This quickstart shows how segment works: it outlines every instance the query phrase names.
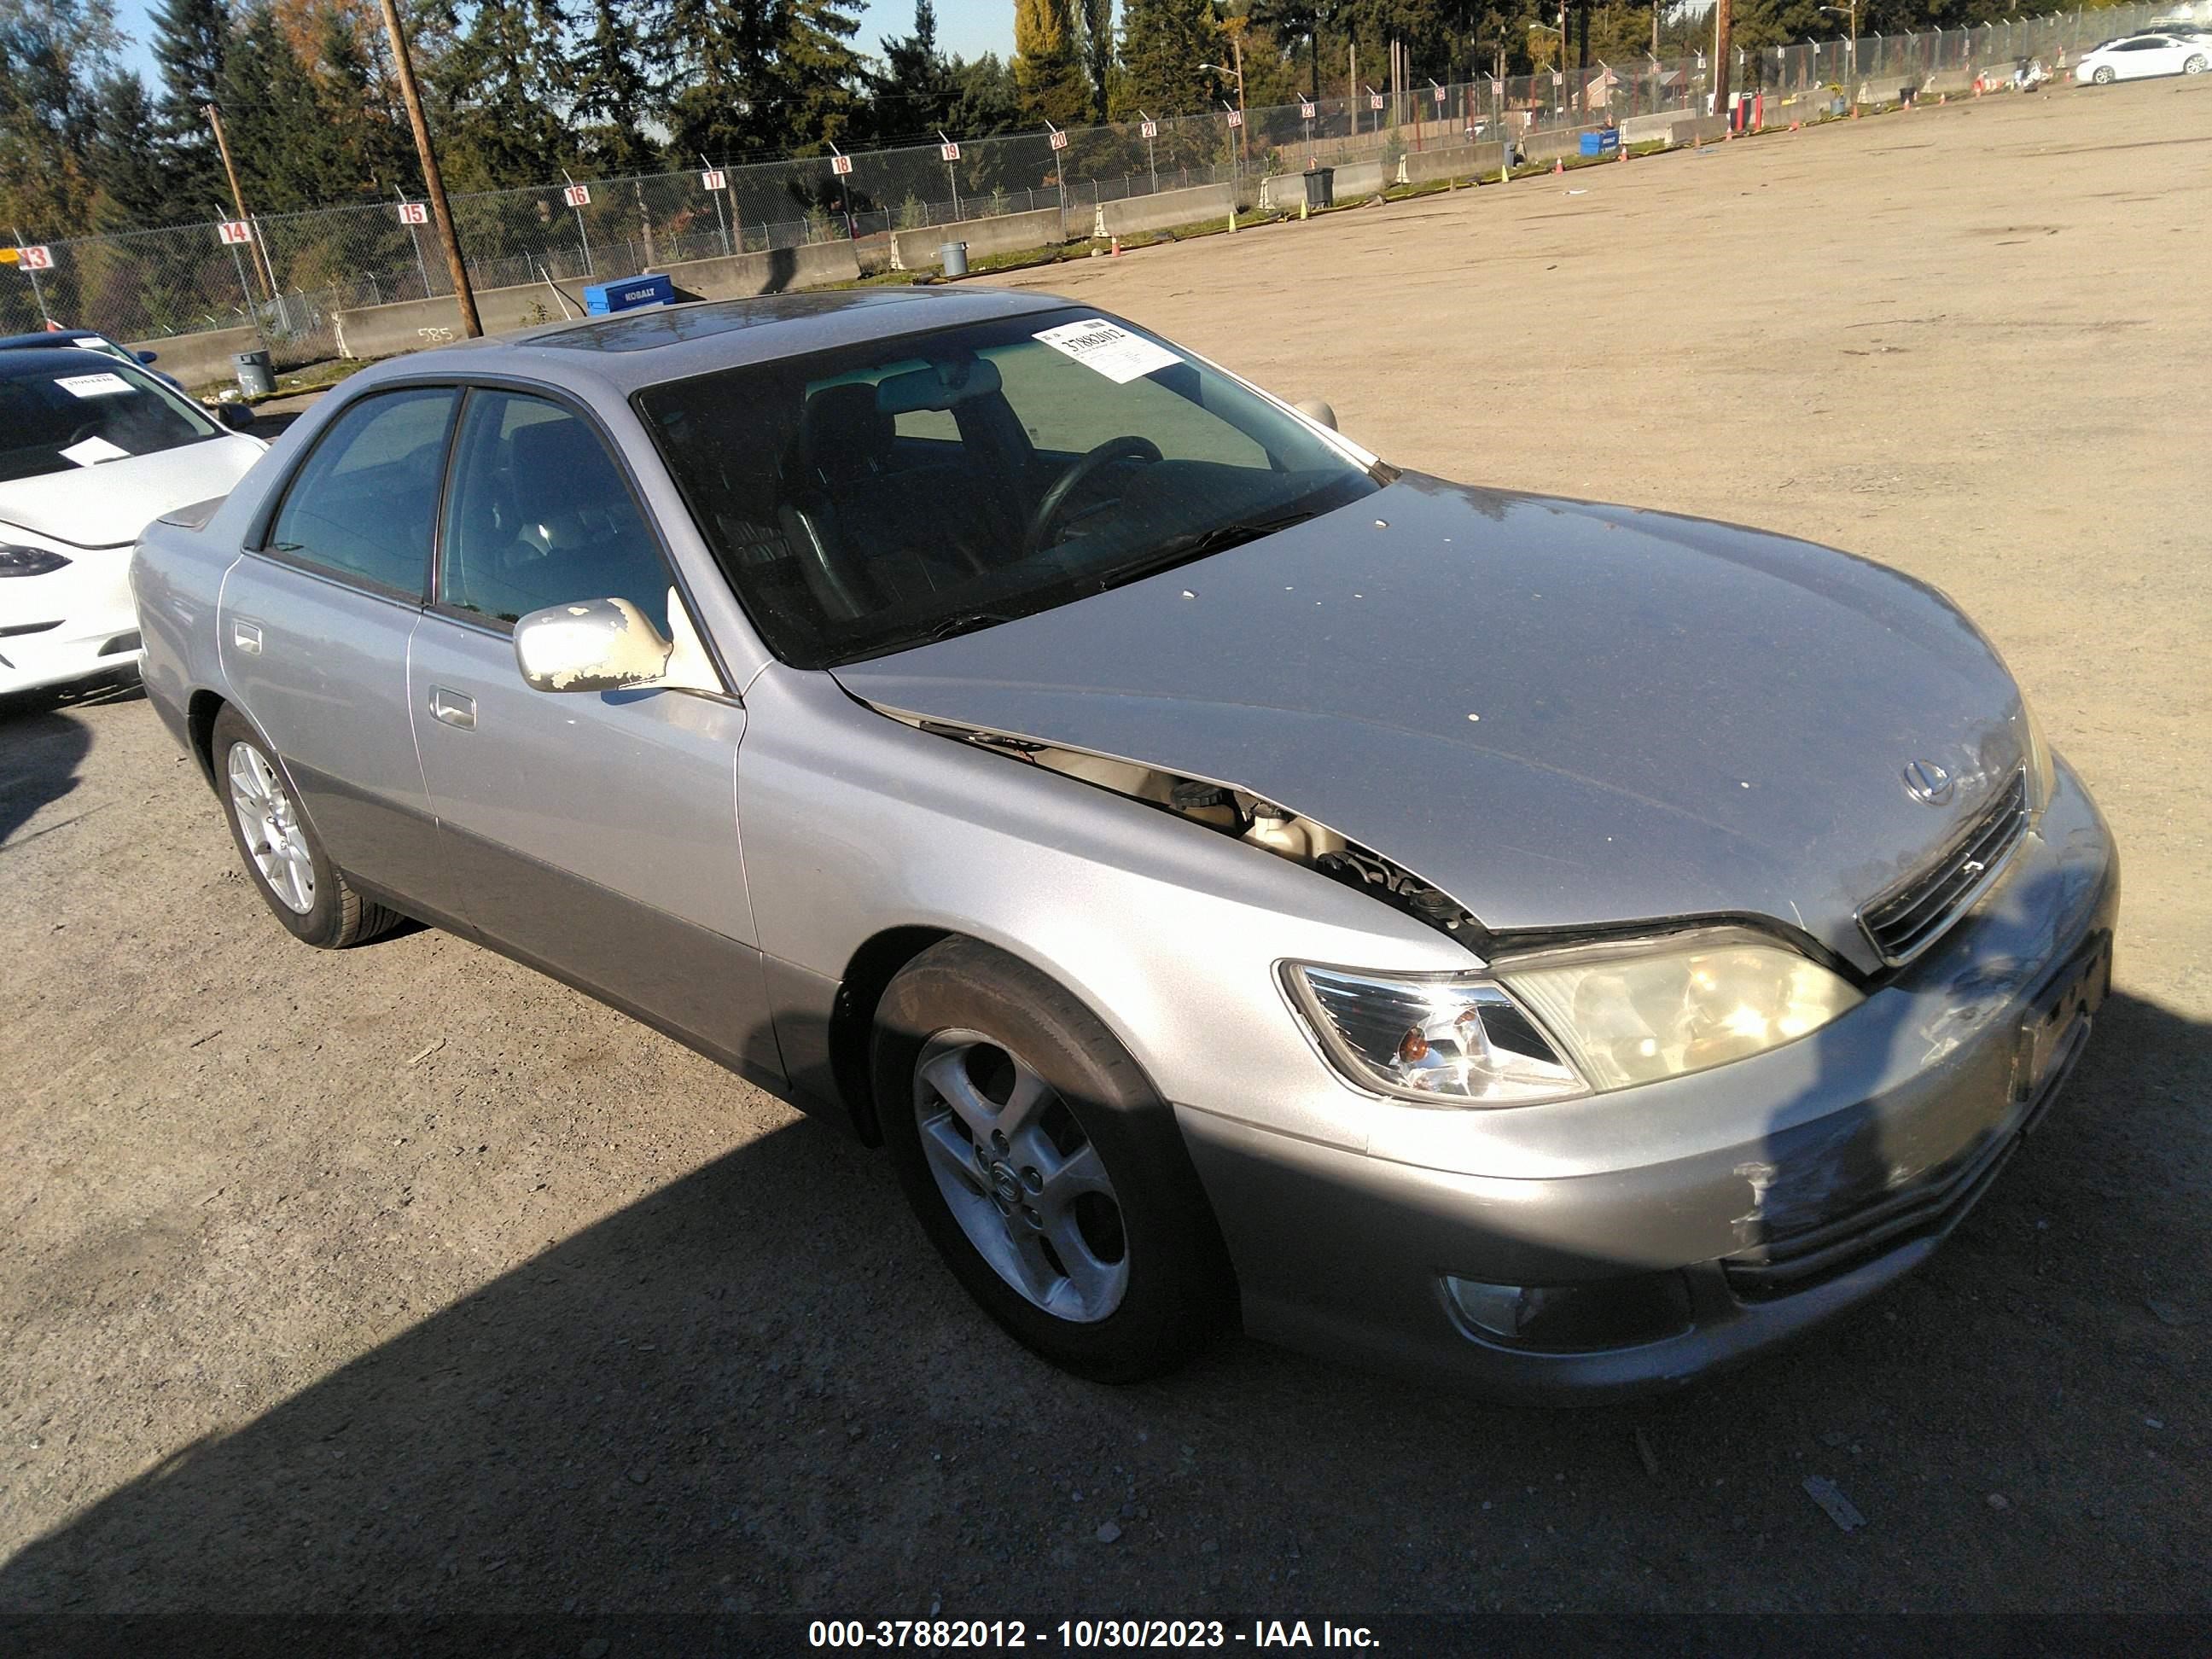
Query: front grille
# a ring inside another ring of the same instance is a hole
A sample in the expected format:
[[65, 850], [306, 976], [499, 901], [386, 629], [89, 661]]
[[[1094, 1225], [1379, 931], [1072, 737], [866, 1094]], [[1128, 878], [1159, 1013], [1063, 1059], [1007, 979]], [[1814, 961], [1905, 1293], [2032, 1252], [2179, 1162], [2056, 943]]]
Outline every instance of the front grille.
[[2024, 837], [2027, 819], [2025, 770], [2016, 772], [1982, 814], [1924, 867], [1861, 910], [1860, 923], [1885, 963], [1896, 967], [1909, 962], [1936, 940], [1996, 878]]

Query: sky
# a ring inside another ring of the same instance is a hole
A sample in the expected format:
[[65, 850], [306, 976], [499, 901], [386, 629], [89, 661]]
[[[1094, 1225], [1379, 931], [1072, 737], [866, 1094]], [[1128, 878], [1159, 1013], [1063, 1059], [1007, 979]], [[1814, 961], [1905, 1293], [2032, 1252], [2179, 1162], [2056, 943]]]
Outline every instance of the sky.
[[[1012, 0], [936, 0], [940, 47], [947, 52], [971, 59], [990, 52], [1005, 58], [1012, 53]], [[913, 0], [868, 0], [862, 12], [860, 31], [852, 42], [856, 50], [879, 57], [881, 37], [908, 33], [913, 25]], [[118, 21], [132, 40], [124, 53], [125, 66], [136, 69], [151, 83], [157, 78], [149, 44], [151, 33], [148, 0], [118, 0]]]

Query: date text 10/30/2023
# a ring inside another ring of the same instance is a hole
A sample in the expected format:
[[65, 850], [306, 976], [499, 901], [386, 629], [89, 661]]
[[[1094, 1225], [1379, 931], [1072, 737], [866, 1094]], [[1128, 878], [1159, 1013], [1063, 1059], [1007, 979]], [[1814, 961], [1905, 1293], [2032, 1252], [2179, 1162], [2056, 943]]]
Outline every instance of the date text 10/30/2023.
[[1000, 1650], [1034, 1647], [1072, 1650], [1218, 1649], [1239, 1646], [1254, 1649], [1370, 1649], [1381, 1645], [1375, 1632], [1364, 1626], [1298, 1620], [1265, 1620], [1234, 1624], [1220, 1620], [1079, 1620], [1032, 1626], [1026, 1620], [1000, 1620], [923, 1619], [879, 1620], [814, 1620], [809, 1624], [809, 1645], [817, 1649], [888, 1648]]

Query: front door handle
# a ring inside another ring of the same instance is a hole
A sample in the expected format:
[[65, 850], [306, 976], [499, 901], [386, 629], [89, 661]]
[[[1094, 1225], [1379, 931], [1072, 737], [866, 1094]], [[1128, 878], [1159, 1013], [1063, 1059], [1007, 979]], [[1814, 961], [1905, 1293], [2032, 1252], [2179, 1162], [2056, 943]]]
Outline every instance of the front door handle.
[[233, 635], [234, 646], [241, 652], [250, 654], [260, 654], [262, 648], [262, 635], [259, 624], [242, 620], [234, 620]]
[[434, 719], [461, 730], [474, 730], [476, 726], [476, 704], [472, 698], [443, 687], [434, 685], [430, 688], [429, 707]]

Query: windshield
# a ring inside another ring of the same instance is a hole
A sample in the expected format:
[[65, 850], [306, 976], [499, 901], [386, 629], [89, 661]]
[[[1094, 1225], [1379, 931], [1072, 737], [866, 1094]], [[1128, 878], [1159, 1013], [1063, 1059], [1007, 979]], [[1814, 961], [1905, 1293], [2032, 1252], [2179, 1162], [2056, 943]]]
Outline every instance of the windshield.
[[1356, 500], [1380, 486], [1358, 460], [1264, 398], [1130, 325], [1079, 310], [954, 328], [724, 371], [646, 390], [636, 400], [700, 526], [770, 650], [796, 666], [824, 667], [981, 628], [1073, 600]]
[[0, 482], [92, 467], [108, 461], [163, 451], [222, 434], [224, 428], [155, 380], [137, 365], [93, 357], [73, 346], [48, 351], [0, 353]]

